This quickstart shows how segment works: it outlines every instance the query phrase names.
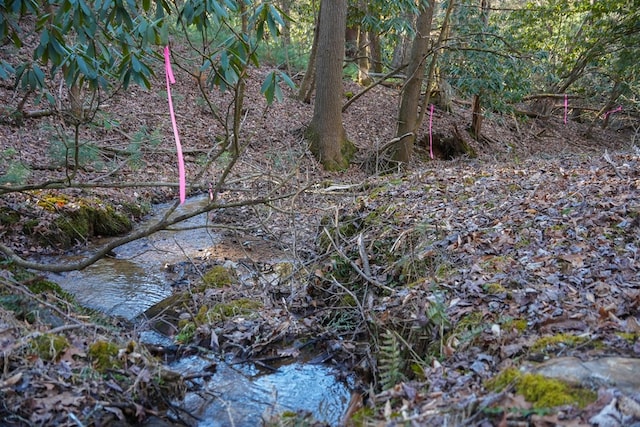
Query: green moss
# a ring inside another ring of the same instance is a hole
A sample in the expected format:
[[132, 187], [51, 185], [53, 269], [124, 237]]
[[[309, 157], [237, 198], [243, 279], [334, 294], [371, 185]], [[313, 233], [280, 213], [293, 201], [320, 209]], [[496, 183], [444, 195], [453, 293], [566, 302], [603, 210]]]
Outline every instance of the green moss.
[[203, 281], [203, 285], [207, 288], [213, 287], [217, 288], [221, 288], [229, 286], [235, 282], [235, 277], [233, 273], [228, 269], [221, 265], [216, 265], [204, 274], [202, 279]]
[[0, 225], [10, 226], [16, 223], [21, 219], [21, 215], [16, 211], [7, 207], [0, 207]]
[[[128, 216], [118, 210], [113, 206], [100, 199], [81, 198], [77, 197], [73, 198], [63, 194], [50, 193], [46, 194], [37, 194], [38, 198], [37, 205], [47, 211], [58, 214], [49, 228], [41, 237], [41, 243], [66, 248], [70, 247], [77, 242], [81, 242], [94, 235], [107, 236], [116, 236], [131, 230], [132, 224]], [[33, 233], [34, 226], [29, 226], [24, 230], [29, 234]]]
[[640, 337], [640, 334], [636, 333], [617, 332], [616, 335], [626, 341], [630, 344], [634, 344]]
[[194, 319], [197, 324], [204, 324], [208, 323], [210, 319], [208, 317], [209, 308], [205, 305], [202, 306], [201, 305]]
[[582, 409], [597, 399], [597, 394], [590, 390], [576, 387], [572, 387], [559, 380], [545, 377], [541, 375], [533, 374], [525, 374], [519, 381], [516, 388], [517, 392], [525, 397], [525, 399], [533, 404], [534, 408], [545, 408], [564, 405], [576, 405]]
[[596, 393], [590, 390], [583, 388], [571, 386], [557, 379], [548, 378], [538, 374], [522, 373], [516, 368], [507, 368], [496, 376], [485, 383], [486, 388], [493, 391], [499, 392], [512, 385], [515, 386], [516, 393], [521, 395], [536, 408], [547, 408], [564, 405], [575, 405], [582, 408], [595, 401], [597, 397]]
[[194, 336], [195, 336], [195, 332], [197, 328], [196, 324], [192, 322], [187, 322], [181, 329], [179, 333], [175, 337], [175, 342], [182, 344], [186, 344], [192, 341]]
[[132, 224], [128, 217], [123, 214], [118, 212], [112, 206], [108, 206], [103, 208], [93, 208], [87, 207], [89, 219], [93, 227], [93, 233], [97, 235], [106, 236], [115, 236], [120, 235], [132, 229]]
[[47, 234], [47, 238], [54, 246], [59, 245], [65, 248], [71, 247], [74, 243], [84, 241], [92, 234], [88, 217], [84, 211], [75, 211], [59, 217], [53, 222], [52, 232]]
[[37, 279], [27, 283], [27, 286], [30, 291], [35, 294], [50, 293], [54, 294], [59, 297], [69, 302], [74, 301], [74, 297], [70, 294], [62, 289], [59, 285], [55, 283], [45, 279]]
[[350, 294], [345, 293], [341, 298], [341, 305], [347, 307], [355, 307], [357, 306], [357, 302], [354, 297]]
[[509, 319], [504, 321], [503, 325], [503, 329], [508, 330], [515, 330], [521, 333], [525, 331], [528, 327], [528, 323], [526, 319]]
[[118, 357], [120, 350], [119, 346], [111, 342], [99, 340], [89, 345], [88, 354], [92, 361], [95, 369], [101, 372], [103, 372], [109, 369], [118, 369], [122, 367], [122, 362]]
[[589, 337], [584, 337], [563, 333], [561, 333], [556, 335], [543, 337], [540, 338], [532, 345], [531, 350], [534, 352], [544, 352], [552, 350], [559, 347], [575, 347], [588, 341]]
[[44, 360], [51, 361], [57, 360], [62, 353], [68, 348], [70, 344], [66, 337], [53, 334], [43, 334], [31, 340], [31, 347], [34, 353], [40, 358]]
[[523, 374], [515, 367], [510, 367], [500, 372], [499, 374], [485, 382], [485, 386], [488, 390], [492, 391], [501, 392], [508, 387], [514, 384]]
[[498, 283], [487, 283], [482, 286], [482, 287], [485, 292], [490, 295], [497, 295], [509, 293], [505, 287]]
[[237, 316], [243, 316], [252, 314], [256, 310], [262, 307], [262, 303], [261, 302], [245, 298], [239, 298], [241, 299], [234, 300], [227, 303], [220, 303], [213, 306], [212, 309], [207, 312], [207, 318], [211, 321], [223, 320], [229, 318]]

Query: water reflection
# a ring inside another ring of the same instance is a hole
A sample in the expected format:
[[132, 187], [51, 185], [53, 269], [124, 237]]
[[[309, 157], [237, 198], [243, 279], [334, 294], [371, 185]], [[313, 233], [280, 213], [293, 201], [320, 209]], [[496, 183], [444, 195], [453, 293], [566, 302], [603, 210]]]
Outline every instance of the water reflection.
[[49, 279], [56, 282], [64, 289], [73, 294], [80, 304], [106, 313], [110, 315], [119, 316], [130, 320], [148, 308], [171, 295], [171, 287], [167, 284], [163, 274], [159, 268], [149, 269], [137, 263], [124, 259], [105, 258], [81, 271], [76, 271], [60, 274], [49, 274]]
[[[196, 425], [200, 427], [252, 427], [261, 425], [263, 420], [286, 411], [307, 411], [313, 414], [315, 419], [332, 425], [338, 425], [348, 405], [351, 392], [346, 384], [336, 379], [331, 368], [323, 365], [294, 363], [282, 366], [276, 371], [267, 373], [260, 371], [252, 365], [233, 366], [225, 363], [219, 363], [214, 376], [207, 381], [198, 393], [189, 393], [182, 406], [189, 412], [201, 420]], [[199, 372], [207, 362], [196, 356], [178, 361], [172, 368], [186, 374]]]

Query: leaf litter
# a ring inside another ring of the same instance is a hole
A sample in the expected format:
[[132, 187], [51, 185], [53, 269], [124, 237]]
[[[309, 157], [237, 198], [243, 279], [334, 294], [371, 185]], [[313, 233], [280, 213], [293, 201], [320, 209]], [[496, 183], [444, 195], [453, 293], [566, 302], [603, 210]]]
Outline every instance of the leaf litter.
[[[584, 409], [575, 405], [538, 409], [511, 388], [489, 391], [485, 382], [510, 367], [537, 366], [541, 362], [574, 357], [584, 362], [607, 356], [637, 358], [640, 352], [638, 248], [640, 244], [640, 154], [637, 148], [613, 143], [611, 134], [596, 130], [596, 139], [583, 139], [572, 122], [565, 128], [554, 121], [532, 120], [529, 131], [515, 130], [503, 122], [487, 120], [487, 132], [498, 145], [477, 147], [481, 158], [423, 162], [422, 146], [409, 169], [378, 177], [356, 167], [342, 174], [325, 173], [310, 157], [296, 130], [310, 119], [311, 107], [286, 98], [282, 104], [267, 108], [259, 96], [259, 78], [267, 71], [255, 70], [247, 95], [253, 105], [244, 128], [253, 138], [237, 172], [242, 184], [231, 186], [223, 196], [236, 201], [250, 192], [264, 192], [292, 166], [300, 171], [291, 185], [298, 191], [295, 200], [273, 203], [277, 209], [243, 207], [212, 213], [214, 224], [237, 226], [220, 233], [235, 249], [234, 254], [220, 250], [176, 267], [188, 283], [212, 265], [224, 264], [255, 281], [235, 281], [226, 287], [197, 290], [176, 286], [176, 293], [187, 294], [187, 302], [157, 316], [191, 319], [200, 313], [211, 316], [194, 330], [191, 342], [163, 348], [128, 345], [132, 332], [112, 318], [100, 326], [64, 301], [62, 314], [51, 308], [53, 295], [35, 296], [37, 311], [54, 315], [33, 319], [22, 312], [0, 308], [0, 346], [5, 356], [0, 386], [5, 421], [18, 425], [51, 424], [64, 425], [122, 423], [168, 415], [168, 396], [184, 393], [183, 379], [171, 378], [175, 390], [160, 390], [154, 373], [163, 372], [162, 362], [203, 349], [265, 364], [293, 358], [332, 363], [359, 377], [347, 415], [383, 424], [448, 425], [607, 425], [603, 418], [637, 423], [637, 394], [621, 393], [613, 384], [599, 383], [599, 399]], [[380, 110], [395, 112], [392, 89], [377, 88], [346, 112], [345, 126], [365, 157], [392, 137], [394, 114], [379, 115]], [[118, 101], [110, 119], [123, 124], [118, 129], [95, 128], [91, 136], [96, 142], [120, 135], [125, 142], [140, 126], [153, 128], [156, 117], [148, 114], [150, 105], [164, 105], [160, 96], [134, 89]], [[195, 87], [177, 83], [186, 100], [178, 106], [189, 120], [181, 131], [192, 150], [209, 149], [214, 126], [197, 105]], [[173, 180], [173, 153], [146, 149], [141, 154], [142, 170], [127, 164], [118, 171], [119, 180], [131, 175], [157, 182]], [[119, 342], [113, 361], [123, 362], [104, 375], [95, 375], [88, 346], [100, 339]], [[68, 345], [49, 361], [25, 343], [36, 332], [58, 331], [67, 337]], [[36, 127], [29, 145], [25, 134], [5, 125], [3, 141], [22, 140], [33, 163], [48, 164], [46, 152], [39, 151], [43, 128]], [[104, 199], [162, 201], [173, 196], [166, 188], [150, 188], [133, 197], [127, 190], [102, 189]], [[7, 226], [3, 236], [24, 254], [45, 251]], [[275, 250], [288, 250], [294, 266], [283, 270], [281, 263], [263, 260]], [[464, 108], [449, 115], [436, 113], [442, 128], [466, 120]], [[3, 270], [1, 280], [7, 295], [22, 292], [10, 270]], [[260, 302], [249, 309], [221, 305], [243, 298]], [[535, 138], [541, 127], [554, 137], [554, 145]], [[2, 199], [13, 207], [26, 208], [20, 195]], [[33, 168], [32, 180], [53, 173]], [[193, 168], [198, 154], [187, 154], [187, 168]], [[84, 180], [94, 177], [90, 169], [80, 171]], [[176, 340], [178, 320], [168, 334]], [[171, 134], [166, 125], [160, 134]]]

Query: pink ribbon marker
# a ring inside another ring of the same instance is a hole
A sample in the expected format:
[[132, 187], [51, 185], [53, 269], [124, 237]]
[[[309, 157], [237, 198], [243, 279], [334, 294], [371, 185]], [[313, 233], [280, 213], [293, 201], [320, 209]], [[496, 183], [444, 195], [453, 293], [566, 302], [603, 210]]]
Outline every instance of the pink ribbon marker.
[[564, 123], [566, 126], [567, 122], [568, 104], [568, 96], [566, 93], [564, 96]]
[[429, 135], [430, 153], [430, 157], [433, 161], [434, 158], [433, 149], [432, 126], [433, 114], [434, 110], [434, 106], [432, 103], [430, 106], [429, 131]]
[[617, 108], [609, 111], [604, 114], [604, 119], [606, 120], [610, 114], [611, 114], [622, 111], [622, 106], [618, 106]]
[[170, 53], [169, 46], [165, 46], [164, 49], [165, 69], [169, 109], [177, 151], [179, 180], [179, 192], [180, 204], [184, 204], [186, 197], [186, 181], [183, 154], [180, 140], [173, 106], [170, 86], [176, 82], [172, 70], [170, 60]]

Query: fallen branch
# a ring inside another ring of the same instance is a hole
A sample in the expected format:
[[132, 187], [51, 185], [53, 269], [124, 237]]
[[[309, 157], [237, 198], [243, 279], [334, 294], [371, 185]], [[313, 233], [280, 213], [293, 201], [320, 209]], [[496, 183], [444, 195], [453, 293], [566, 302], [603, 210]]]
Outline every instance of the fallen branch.
[[125, 244], [151, 235], [159, 231], [164, 230], [173, 225], [202, 214], [217, 209], [222, 209], [245, 206], [252, 206], [274, 202], [274, 201], [291, 197], [293, 193], [289, 193], [284, 195], [275, 197], [265, 197], [232, 203], [223, 203], [211, 202], [199, 208], [194, 211], [185, 213], [174, 217], [171, 216], [180, 204], [177, 202], [167, 211], [161, 219], [147, 227], [137, 230], [125, 236], [116, 239], [97, 249], [95, 253], [79, 261], [70, 263], [50, 264], [30, 261], [20, 256], [14, 251], [3, 243], [0, 243], [0, 253], [3, 253], [9, 261], [22, 268], [60, 273], [77, 270], [81, 270], [93, 264], [116, 248]]
[[390, 292], [394, 292], [394, 289], [379, 282], [366, 274], [359, 268], [357, 264], [350, 259], [336, 244], [326, 227], [322, 229], [329, 239], [330, 243], [336, 251], [343, 259], [349, 263], [351, 267], [355, 270], [357, 274], [367, 281], [369, 283], [377, 287], [385, 290]]

